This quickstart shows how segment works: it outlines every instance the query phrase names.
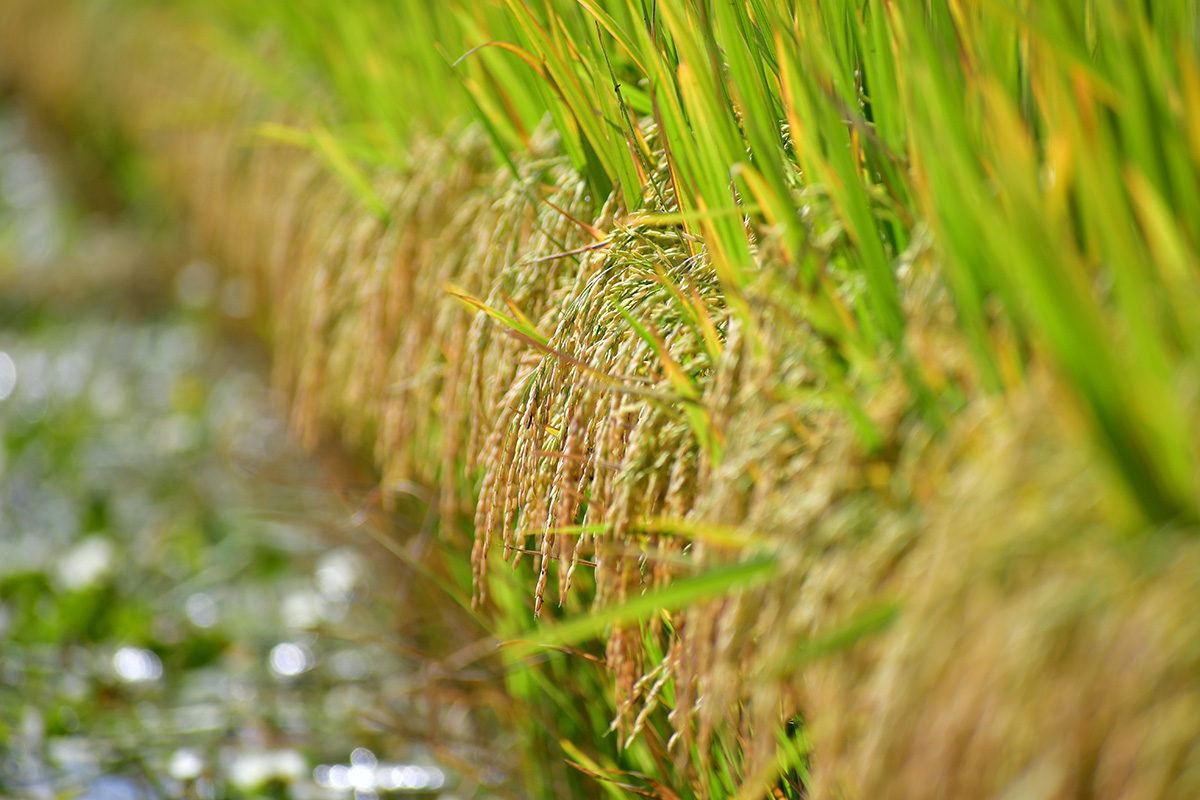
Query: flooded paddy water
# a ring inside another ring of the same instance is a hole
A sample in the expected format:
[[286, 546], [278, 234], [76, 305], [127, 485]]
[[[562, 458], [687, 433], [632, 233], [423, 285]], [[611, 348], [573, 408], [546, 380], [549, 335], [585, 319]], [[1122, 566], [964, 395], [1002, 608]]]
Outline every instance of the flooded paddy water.
[[[397, 610], [398, 572], [369, 549], [363, 528], [381, 517], [361, 510], [363, 493], [338, 487], [325, 468], [292, 447], [265, 378], [265, 357], [254, 343], [231, 340], [222, 330], [248, 313], [248, 291], [199, 260], [171, 270], [152, 262], [161, 256], [120, 221], [82, 212], [50, 165], [32, 149], [24, 119], [0, 107], [0, 797], [117, 800], [168, 797], [487, 797], [506, 779], [483, 755], [455, 744], [477, 735], [468, 705], [434, 702], [412, 687], [418, 663]], [[445, 738], [437, 742], [405, 732], [431, 719]]]

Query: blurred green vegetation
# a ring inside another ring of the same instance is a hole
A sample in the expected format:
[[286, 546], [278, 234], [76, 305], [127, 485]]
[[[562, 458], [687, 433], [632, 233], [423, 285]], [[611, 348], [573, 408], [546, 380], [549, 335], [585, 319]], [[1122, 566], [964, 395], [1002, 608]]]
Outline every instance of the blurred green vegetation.
[[[33, 149], [25, 119], [0, 107], [0, 617], [0, 794], [16, 797], [346, 797], [352, 789], [314, 780], [314, 766], [345, 764], [354, 750], [410, 770], [404, 795], [426, 796], [445, 781], [463, 796], [489, 796], [507, 781], [505, 759], [467, 749], [468, 776], [456, 775], [434, 752], [440, 746], [451, 756], [490, 723], [461, 702], [434, 709], [402, 688], [422, 667], [406, 654], [423, 635], [420, 610], [397, 622], [391, 602], [398, 570], [370, 572], [361, 529], [369, 524], [395, 535], [389, 519], [352, 520], [357, 492], [290, 444], [274, 397], [264, 382], [265, 358], [259, 346], [227, 337], [220, 323], [242, 315], [237, 285], [200, 260], [179, 269], [155, 262], [160, 279], [146, 280], [143, 263], [176, 253], [146, 244], [147, 230], [76, 203], [72, 187]], [[432, 739], [412, 733], [435, 718], [456, 717], [458, 728]]]

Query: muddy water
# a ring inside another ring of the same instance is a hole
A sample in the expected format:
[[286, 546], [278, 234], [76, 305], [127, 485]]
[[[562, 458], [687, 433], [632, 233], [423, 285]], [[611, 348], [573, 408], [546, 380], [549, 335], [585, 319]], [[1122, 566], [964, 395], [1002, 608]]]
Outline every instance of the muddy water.
[[[345, 491], [331, 488], [327, 471], [292, 448], [264, 378], [264, 357], [253, 346], [232, 342], [220, 332], [250, 310], [249, 290], [196, 259], [169, 269], [153, 262], [162, 256], [112, 219], [97, 219], [79, 210], [48, 163], [31, 148], [22, 117], [0, 108], [0, 797], [90, 798], [223, 797], [370, 798], [395, 795], [487, 798], [505, 777], [496, 767], [453, 770], [432, 743], [397, 731], [429, 710], [430, 701], [409, 689], [416, 666], [405, 632], [395, 620], [393, 576], [367, 566], [372, 557], [357, 546], [364, 515]], [[470, 738], [470, 709], [450, 706], [437, 710], [440, 727]], [[477, 754], [457, 748], [458, 765], [483, 763]]]

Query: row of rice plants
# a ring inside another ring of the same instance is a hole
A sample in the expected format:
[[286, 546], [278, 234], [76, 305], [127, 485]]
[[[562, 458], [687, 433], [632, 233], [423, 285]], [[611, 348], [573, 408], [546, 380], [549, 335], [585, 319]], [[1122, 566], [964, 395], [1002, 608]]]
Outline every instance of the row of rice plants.
[[[786, 0], [457, 0], [436, 4], [365, 2], [175, 3], [173, 11], [217, 22], [204, 36], [301, 116], [255, 124], [258, 137], [302, 146], [316, 155], [386, 230], [412, 224], [379, 177], [422, 169], [420, 140], [478, 126], [511, 179], [484, 220], [509, 225], [502, 208], [536, 208], [539, 249], [516, 247], [499, 269], [470, 290], [447, 285], [476, 317], [468, 337], [433, 367], [473, 374], [472, 441], [440, 468], [446, 520], [475, 514], [474, 593], [499, 607], [497, 637], [571, 648], [603, 633], [606, 673], [579, 656], [551, 652], [540, 669], [523, 669], [530, 651], [510, 649], [512, 691], [549, 711], [527, 733], [551, 751], [559, 744], [537, 728], [555, 722], [581, 770], [667, 797], [801, 792], [808, 755], [794, 727], [823, 702], [802, 698], [812, 663], [840, 653], [845, 674], [883, 674], [846, 653], [896, 624], [910, 642], [924, 634], [917, 581], [890, 578], [913, 546], [897, 529], [941, 530], [953, 506], [1025, 508], [1034, 475], [1058, 487], [1051, 464], [1087, 462], [1087, 485], [1103, 489], [1103, 507], [1089, 507], [1069, 480], [1062, 505], [1031, 503], [1030, 540], [1051, 551], [1049, 528], [1067, 526], [1107, 558], [1110, 533], [1147, 551], [1196, 523], [1197, 246], [1200, 241], [1200, 8], [1195, 0], [797, 2]], [[869, 793], [871, 769], [817, 746], [818, 789]], [[1031, 396], [1046, 399], [1045, 420], [1004, 446], [978, 433], [990, 407], [1026, 420]], [[796, 620], [793, 612], [834, 563], [854, 599]], [[993, 447], [994, 487], [967, 486], [972, 452]], [[960, 537], [982, 552], [1009, 534], [983, 521]], [[519, 567], [510, 575], [486, 568], [493, 536]], [[838, 516], [854, 516], [852, 543], [819, 539]], [[1048, 440], [1069, 454], [1014, 474]], [[560, 152], [574, 173], [564, 180], [536, 164]], [[616, 686], [600, 713], [586, 701], [610, 679]], [[976, 787], [1006, 786], [1009, 766], [998, 765]], [[555, 563], [562, 611], [544, 599]], [[900, 750], [870, 741], [881, 766]], [[575, 618], [537, 628], [536, 614]], [[918, 706], [916, 687], [889, 685]], [[1044, 430], [1078, 417], [1082, 430]], [[571, 263], [569, 279], [546, 264]], [[603, 738], [611, 716], [620, 741]]]

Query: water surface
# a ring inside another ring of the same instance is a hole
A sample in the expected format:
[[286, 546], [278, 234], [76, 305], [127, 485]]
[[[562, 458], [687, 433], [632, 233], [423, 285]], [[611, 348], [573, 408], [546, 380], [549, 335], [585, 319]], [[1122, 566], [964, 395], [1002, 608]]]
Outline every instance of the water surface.
[[[259, 348], [221, 333], [249, 313], [253, 293], [197, 258], [159, 265], [165, 255], [119, 221], [80, 212], [47, 162], [33, 150], [23, 118], [0, 109], [0, 796], [42, 798], [275, 797], [484, 796], [504, 777], [494, 769], [452, 771], [428, 741], [401, 733], [416, 717], [433, 718], [451, 735], [471, 736], [471, 709], [448, 702], [436, 708], [410, 687], [419, 664], [396, 612], [397, 571], [372, 563], [377, 554], [364, 549], [364, 496], [290, 445]], [[454, 753], [467, 764], [483, 760], [460, 747]]]

